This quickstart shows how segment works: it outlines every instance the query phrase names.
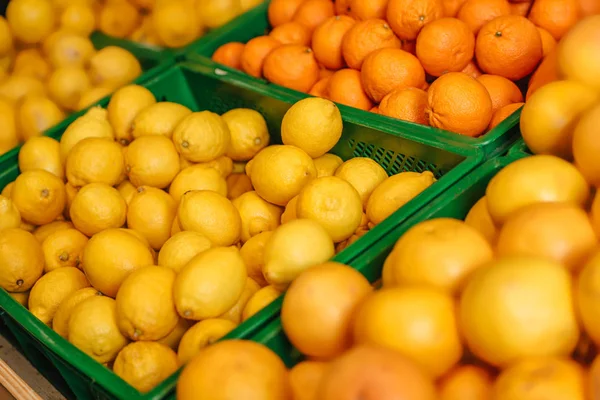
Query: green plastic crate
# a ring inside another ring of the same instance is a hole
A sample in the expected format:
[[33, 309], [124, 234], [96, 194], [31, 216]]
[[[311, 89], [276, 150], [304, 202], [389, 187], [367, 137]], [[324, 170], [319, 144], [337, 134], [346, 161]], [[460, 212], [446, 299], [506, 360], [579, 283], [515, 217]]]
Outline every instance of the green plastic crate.
[[508, 154], [517, 154], [532, 155], [532, 153], [522, 138], [521, 138], [511, 146], [508, 152]]
[[[261, 86], [268, 90], [272, 88], [280, 90], [292, 99], [308, 98], [308, 94], [288, 89], [248, 75], [242, 72], [216, 63], [211, 60], [212, 53], [222, 45], [233, 41], [245, 43], [255, 37], [266, 34], [269, 30], [267, 11], [269, 2], [267, 1], [232, 21], [228, 24], [208, 34], [195, 44], [190, 45], [185, 55], [187, 60], [193, 61], [211, 66], [215, 70], [230, 74], [240, 80], [256, 86]], [[519, 136], [519, 128], [520, 110], [515, 112], [491, 131], [477, 138], [473, 138], [434, 128], [408, 122], [360, 110], [355, 110], [366, 123], [385, 125], [397, 132], [412, 132], [422, 137], [428, 137], [450, 146], [457, 145], [464, 145], [480, 149], [487, 158], [504, 154], [511, 145]]]
[[[360, 256], [377, 243], [399, 224], [433, 200], [481, 163], [482, 155], [478, 150], [465, 146], [444, 146], [430, 138], [423, 138], [409, 132], [398, 134], [392, 133], [384, 127], [366, 125], [353, 110], [343, 110], [344, 131], [341, 139], [332, 152], [345, 159], [357, 156], [365, 156], [376, 159], [391, 175], [402, 171], [431, 171], [440, 179], [416, 198], [335, 257], [337, 261], [348, 262]], [[113, 373], [74, 347], [31, 314], [2, 290], [0, 294], [0, 307], [4, 312], [1, 317], [11, 333], [21, 345], [23, 352], [37, 368], [71, 398], [125, 399], [130, 400], [160, 399], [174, 389], [178, 373], [172, 376], [152, 391], [143, 395], [124, 382]], [[280, 126], [283, 115], [293, 105], [286, 96], [275, 90], [267, 91], [225, 76], [216, 75], [212, 69], [192, 63], [181, 63], [148, 80], [144, 85], [160, 100], [178, 102], [194, 110], [209, 110], [219, 113], [223, 113], [233, 108], [243, 107], [252, 108], [262, 113], [267, 122], [273, 143], [281, 143]], [[231, 332], [230, 337], [250, 338], [269, 322], [277, 317], [280, 298]], [[0, 163], [0, 189], [18, 176], [17, 154], [13, 153], [10, 158]], [[68, 124], [64, 123], [47, 134], [58, 139]], [[105, 107], [109, 99], [105, 99], [99, 103]]]

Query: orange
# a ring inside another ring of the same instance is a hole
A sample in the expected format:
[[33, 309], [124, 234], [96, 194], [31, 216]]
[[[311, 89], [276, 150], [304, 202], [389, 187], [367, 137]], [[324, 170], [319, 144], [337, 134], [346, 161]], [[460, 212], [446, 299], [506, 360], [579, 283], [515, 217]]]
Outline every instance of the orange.
[[456, 17], [460, 9], [464, 4], [467, 0], [444, 0], [443, 3], [443, 15], [446, 17]]
[[321, 79], [314, 85], [313, 86], [309, 92], [309, 94], [314, 96], [316, 97], [329, 98], [328, 89], [329, 85], [330, 77], [326, 77]]
[[598, 241], [591, 223], [586, 212], [582, 209], [575, 205], [566, 203], [541, 203], [528, 206], [515, 213], [505, 222], [500, 231], [496, 246], [497, 256], [536, 256], [559, 262], [570, 270], [577, 271], [597, 245]]
[[353, 69], [360, 70], [364, 59], [371, 53], [376, 50], [384, 48], [401, 48], [401, 41], [396, 36], [386, 21], [381, 19], [370, 19], [357, 23], [347, 32], [342, 41], [342, 50], [343, 56], [348, 66]]
[[284, 298], [281, 313], [281, 321], [284, 332], [292, 344], [304, 354], [313, 357], [327, 359], [340, 355], [352, 346], [352, 338], [350, 329], [353, 314], [356, 308], [373, 289], [366, 278], [353, 268], [335, 262], [328, 262], [323, 264], [309, 268], [297, 277], [290, 286]]
[[461, 331], [466, 343], [474, 355], [493, 366], [504, 367], [529, 357], [546, 356], [567, 356], [575, 349], [579, 336], [579, 329], [574, 305], [573, 284], [569, 271], [557, 262], [535, 257], [500, 257], [485, 267], [477, 270], [468, 282], [461, 296], [459, 310]]
[[585, 112], [576, 124], [573, 134], [573, 144], [572, 144], [574, 160], [578, 168], [590, 183], [597, 188], [600, 187], [600, 163], [599, 154], [600, 144], [598, 140], [598, 129], [600, 125], [600, 104], [597, 104], [591, 109]]
[[590, 218], [595, 230], [599, 238], [600, 236], [600, 195], [598, 191], [597, 191], [594, 197], [591, 208]]
[[546, 30], [557, 40], [563, 37], [566, 32], [578, 22], [579, 18], [579, 6], [577, 0], [535, 0], [531, 8], [528, 17], [535, 25]]
[[271, 26], [275, 27], [287, 22], [291, 21], [294, 15], [299, 7], [305, 0], [272, 0], [269, 5], [268, 10], [268, 19]]
[[268, 54], [264, 61], [263, 70], [264, 77], [271, 82], [292, 89], [302, 92], [308, 92], [314, 85], [318, 81], [320, 69], [312, 51], [309, 47], [291, 44], [278, 47]]
[[428, 91], [428, 107], [426, 111], [431, 126], [468, 136], [475, 137], [483, 133], [489, 124], [492, 116], [492, 104], [490, 96], [485, 87], [475, 79], [462, 72], [453, 72], [443, 75], [432, 83]]
[[323, 67], [324, 66], [320, 66], [319, 78], [321, 79], [330, 77], [333, 75], [334, 71], [328, 69]]
[[360, 21], [369, 19], [374, 18], [385, 19], [386, 15], [387, 8], [389, 0], [371, 0], [367, 1], [361, 0], [349, 0], [350, 16]]
[[542, 41], [543, 57], [545, 57], [556, 47], [557, 43], [557, 42], [551, 34], [546, 30], [542, 28], [538, 27], [537, 28], [539, 33]]
[[507, 105], [497, 110], [493, 115], [489, 125], [488, 130], [492, 130], [506, 119], [512, 115], [518, 110], [522, 108], [525, 103], [519, 102], [521, 103], [516, 103]]
[[372, 52], [364, 60], [361, 71], [361, 80], [366, 93], [375, 103], [381, 102], [383, 98], [395, 89], [409, 87], [422, 87], [425, 83], [425, 72], [418, 58], [403, 50], [395, 48], [384, 48]]
[[465, 73], [474, 78], [477, 78], [482, 75], [482, 73], [475, 62], [474, 61], [470, 61], [467, 65], [461, 72]]
[[424, 285], [445, 291], [451, 294], [459, 293], [471, 274], [476, 270], [493, 259], [493, 251], [491, 245], [479, 231], [460, 220], [448, 218], [436, 218], [417, 224], [407, 231], [396, 243], [385, 263], [383, 270], [383, 283], [384, 287], [415, 285]]
[[289, 374], [289, 378], [294, 400], [314, 400], [320, 383], [328, 367], [328, 363], [319, 361], [302, 361], [290, 369]]
[[352, 0], [334, 0], [334, 4], [335, 12], [338, 15], [344, 15], [349, 13], [350, 11], [350, 1]]
[[424, 26], [419, 35], [416, 42], [416, 53], [426, 72], [430, 75], [438, 77], [448, 72], [461, 72], [473, 58], [475, 46], [475, 36], [464, 22], [455, 18], [441, 18]]
[[416, 39], [420, 31], [425, 25], [443, 16], [443, 0], [390, 0], [388, 4], [387, 14], [387, 20], [395, 34], [401, 39], [406, 40], [412, 40]]
[[467, 24], [474, 34], [477, 34], [484, 25], [497, 17], [511, 15], [511, 10], [507, 0], [467, 0], [458, 12], [457, 17], [458, 18]]
[[501, 76], [484, 74], [477, 78], [478, 81], [484, 85], [490, 95], [492, 103], [492, 110], [494, 113], [501, 108], [510, 104], [523, 102], [523, 96], [520, 90], [515, 83], [508, 79]]
[[593, 15], [600, 14], [600, 3], [596, 0], [578, 0], [579, 7], [580, 11], [580, 16], [584, 17], [587, 16]]
[[462, 365], [453, 369], [439, 381], [438, 386], [439, 400], [492, 400], [492, 386], [493, 382], [492, 377], [488, 371], [480, 367], [472, 365]]
[[416, 40], [401, 40], [401, 46], [402, 50], [409, 52], [411, 54], [416, 55]]
[[329, 81], [329, 86], [327, 90], [329, 95], [330, 100], [338, 103], [364, 110], [368, 110], [373, 107], [373, 104], [365, 92], [361, 82], [361, 72], [351, 69], [342, 69], [333, 74]]
[[356, 344], [368, 344], [382, 346], [389, 349], [398, 351], [420, 365], [429, 376], [437, 378], [449, 371], [462, 357], [462, 348], [457, 325], [454, 299], [449, 295], [432, 288], [414, 286], [398, 288], [385, 288], [373, 293], [359, 306], [354, 317], [353, 330]]
[[590, 392], [592, 395], [591, 400], [597, 400], [598, 394], [600, 394], [600, 356], [596, 356], [590, 368], [589, 375], [590, 379], [589, 386]]
[[484, 196], [476, 202], [471, 208], [465, 218], [465, 223], [475, 229], [482, 234], [491, 245], [494, 245], [497, 239], [498, 229], [495, 225], [489, 213], [487, 205], [487, 200], [486, 196]]
[[250, 75], [258, 78], [262, 77], [262, 72], [265, 59], [273, 50], [282, 44], [269, 36], [259, 36], [252, 39], [245, 46], [241, 56], [241, 66], [243, 71]]
[[541, 63], [531, 77], [528, 84], [528, 88], [525, 99], [528, 100], [538, 89], [551, 82], [558, 80], [558, 52], [556, 48], [546, 55]]
[[510, 11], [511, 15], [516, 15], [526, 17], [529, 13], [532, 3], [533, 2], [526, 1], [524, 2], [512, 3], [509, 3], [510, 8], [511, 12]]
[[372, 108], [368, 111], [376, 114], [379, 114], [379, 108], [380, 107], [376, 106]]
[[241, 70], [242, 68], [241, 62], [243, 53], [245, 48], [245, 44], [238, 42], [230, 42], [232, 43], [227, 43], [221, 46], [214, 52], [212, 56], [212, 60], [216, 62], [235, 69]]
[[483, 71], [489, 74], [499, 75], [515, 81], [524, 78], [535, 70], [543, 56], [542, 40], [539, 32], [534, 24], [526, 18], [519, 16], [510, 15], [497, 18], [485, 24], [480, 30], [476, 40], [475, 54], [479, 65]]
[[374, 400], [396, 400], [400, 399], [421, 400], [433, 400], [437, 399], [433, 383], [416, 364], [399, 353], [375, 346], [360, 345], [350, 350], [331, 363], [323, 377], [315, 398], [320, 400], [349, 399]]
[[429, 122], [425, 111], [428, 105], [428, 95], [424, 90], [412, 87], [395, 89], [383, 98], [378, 108], [378, 113], [386, 116], [416, 123], [428, 126]]
[[295, 44], [307, 46], [310, 45], [311, 39], [310, 31], [303, 25], [298, 22], [290, 21], [275, 27], [268, 35], [283, 44]]
[[576, 290], [577, 296], [577, 302], [583, 327], [591, 339], [596, 345], [600, 345], [600, 314], [599, 310], [600, 276], [600, 251], [596, 251], [584, 265], [578, 277]]
[[317, 61], [327, 69], [335, 70], [343, 68], [345, 64], [342, 52], [342, 41], [344, 36], [351, 27], [355, 24], [355, 20], [348, 16], [342, 15], [332, 17], [328, 19], [316, 28], [312, 37], [312, 47]]
[[306, 27], [311, 32], [312, 32], [327, 19], [335, 15], [335, 11], [334, 6], [331, 0], [304, 0], [300, 5], [294, 15], [292, 20], [300, 23]]
[[583, 367], [571, 359], [559, 357], [541, 357], [523, 360], [509, 367], [499, 375], [493, 387], [493, 399], [522, 400], [540, 399], [549, 400], [588, 400], [588, 381]]

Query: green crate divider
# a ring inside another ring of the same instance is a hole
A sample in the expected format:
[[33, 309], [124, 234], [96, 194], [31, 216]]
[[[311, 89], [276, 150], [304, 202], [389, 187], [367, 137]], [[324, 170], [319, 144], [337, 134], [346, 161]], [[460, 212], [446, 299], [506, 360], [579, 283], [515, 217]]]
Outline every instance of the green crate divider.
[[[424, 138], [411, 132], [393, 133], [387, 127], [367, 126], [352, 108], [341, 112], [344, 120], [344, 131], [341, 139], [332, 151], [344, 159], [360, 156], [370, 157], [377, 161], [391, 174], [407, 171], [419, 171], [430, 170], [439, 178], [437, 182], [334, 258], [334, 260], [347, 263], [366, 252], [399, 224], [436, 198], [461, 178], [480, 165], [483, 156], [480, 151], [466, 146], [445, 146], [431, 138]], [[141, 394], [110, 371], [74, 347], [31, 314], [2, 290], [0, 294], [0, 306], [16, 323], [6, 325], [17, 339], [29, 335], [37, 340], [25, 345], [34, 348], [47, 356], [45, 360], [29, 358], [39, 370], [47, 369], [50, 377], [57, 369], [72, 392], [70, 397], [83, 398], [142, 400], [161, 399], [174, 389], [179, 371], [149, 393]], [[255, 109], [262, 113], [267, 122], [273, 143], [281, 143], [280, 128], [282, 117], [293, 103], [285, 95], [273, 90], [266, 91], [243, 82], [216, 74], [213, 69], [192, 63], [181, 63], [144, 82], [144, 86], [151, 90], [159, 100], [178, 102], [194, 110], [209, 110], [219, 113], [223, 113], [233, 108], [244, 107]], [[278, 314], [281, 297], [234, 330], [229, 337], [250, 338]], [[0, 163], [0, 188], [14, 180], [19, 173], [17, 153], [13, 152], [8, 159]], [[59, 139], [69, 122], [64, 122], [47, 134], [51, 137]], [[105, 107], [109, 99], [105, 98], [99, 104]]]
[[511, 146], [508, 152], [509, 156], [511, 154], [515, 154], [532, 155], [532, 153], [524, 141], [523, 138], [521, 138]]
[[[234, 69], [215, 63], [210, 59], [215, 50], [224, 44], [235, 41], [245, 43], [254, 37], [266, 34], [269, 30], [267, 11], [269, 2], [267, 1], [237, 18], [219, 29], [212, 31], [195, 44], [188, 46], [185, 55], [187, 60], [209, 65], [217, 70], [235, 77], [240, 80], [256, 86], [261, 86], [268, 90], [279, 90], [294, 99], [307, 97], [310, 95], [273, 84], [263, 79], [256, 78]], [[386, 125], [398, 132], [411, 131], [416, 133], [423, 137], [434, 138], [442, 143], [450, 145], [467, 145], [482, 150], [487, 159], [505, 153], [508, 149], [519, 137], [519, 128], [520, 110], [518, 110], [492, 130], [479, 138], [472, 138], [447, 131], [403, 121], [361, 110], [355, 110], [366, 123]]]

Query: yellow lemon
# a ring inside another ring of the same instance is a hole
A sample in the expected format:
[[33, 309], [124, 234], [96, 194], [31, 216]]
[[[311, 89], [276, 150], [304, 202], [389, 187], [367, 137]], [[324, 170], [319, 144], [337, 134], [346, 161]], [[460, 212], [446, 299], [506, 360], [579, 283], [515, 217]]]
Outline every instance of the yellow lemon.
[[233, 169], [233, 163], [232, 159], [226, 156], [221, 156], [213, 160], [207, 162], [197, 163], [193, 163], [193, 165], [203, 166], [207, 168], [212, 168], [216, 170], [225, 178], [226, 178], [232, 173]]
[[209, 318], [194, 324], [183, 336], [179, 345], [177, 355], [180, 363], [185, 364], [189, 361], [204, 348], [212, 344], [226, 335], [238, 325], [228, 319], [218, 318]]
[[44, 267], [44, 258], [41, 246], [32, 234], [19, 228], [13, 228], [0, 231], [0, 264], [2, 267], [0, 270], [0, 287], [10, 292], [24, 292], [29, 290], [42, 275]]
[[76, 33], [84, 37], [88, 37], [94, 30], [96, 25], [96, 19], [93, 8], [84, 3], [75, 3], [68, 5], [63, 9], [60, 15], [60, 22], [61, 28], [67, 30], [67, 31]]
[[179, 172], [180, 168], [178, 155], [173, 142], [164, 136], [143, 136], [133, 141], [128, 147], [125, 156], [127, 174], [131, 183], [137, 187], [142, 186], [150, 186], [162, 189], [168, 186]]
[[126, 221], [127, 206], [124, 200], [116, 189], [103, 183], [91, 183], [81, 188], [74, 198], [70, 208], [70, 216], [73, 223], [76, 228], [87, 236], [91, 236], [106, 229], [113, 228], [118, 228], [124, 225]]
[[281, 217], [281, 224], [284, 224], [295, 219], [297, 219], [297, 207], [298, 197], [300, 196], [295, 196], [286, 205]]
[[241, 241], [244, 243], [254, 236], [266, 231], [271, 231], [279, 226], [282, 212], [282, 208], [269, 203], [261, 198], [255, 191], [250, 191], [233, 200], [232, 203], [237, 209], [241, 218]]
[[243, 12], [239, 0], [216, 0], [218, 1], [204, 2], [196, 2], [196, 14], [200, 20], [201, 24], [210, 29], [217, 28], [225, 24]]
[[208, 238], [215, 246], [230, 246], [238, 242], [241, 236], [241, 226], [242, 222], [239, 212], [227, 198], [213, 191], [203, 190], [205, 191], [191, 191], [184, 194], [181, 199], [178, 210], [178, 215], [179, 223], [184, 230], [197, 232]]
[[172, 269], [178, 273], [189, 261], [202, 252], [208, 250], [212, 245], [210, 241], [204, 236], [199, 233], [191, 231], [183, 231], [175, 234], [166, 241], [160, 250], [158, 257], [158, 265]]
[[46, 95], [46, 90], [44, 84], [39, 80], [33, 77], [22, 75], [14, 74], [0, 82], [0, 95], [12, 102], [17, 103], [28, 95], [38, 94], [39, 95]]
[[117, 356], [113, 365], [113, 370], [116, 375], [120, 377], [140, 392], [145, 393], [152, 389], [180, 368], [176, 353], [166, 345], [154, 342], [136, 342], [129, 344], [122, 349]]
[[59, 142], [52, 138], [45, 136], [33, 137], [24, 144], [21, 149], [18, 156], [19, 168], [21, 172], [37, 169], [45, 170], [55, 175], [59, 178], [64, 178], [64, 168], [60, 156], [60, 147]]
[[100, 87], [92, 87], [81, 93], [81, 95], [76, 110], [83, 110], [93, 105], [112, 93], [112, 91], [110, 88]]
[[242, 321], [245, 321], [270, 304], [280, 296], [283, 293], [273, 286], [269, 285], [262, 288], [253, 294], [247, 302], [243, 310], [242, 315]]
[[69, 221], [56, 220], [52, 222], [38, 227], [34, 230], [33, 234], [37, 241], [41, 244], [52, 234], [59, 231], [70, 229], [74, 229], [74, 225]]
[[10, 150], [18, 145], [20, 140], [19, 134], [17, 129], [16, 114], [17, 111], [15, 105], [10, 100], [6, 99], [0, 98], [0, 123], [3, 128], [0, 132], [0, 155]]
[[19, 175], [16, 180], [11, 195], [11, 199], [19, 211], [23, 220], [38, 225], [42, 225], [54, 221], [64, 210], [66, 199], [65, 187], [61, 179], [47, 171], [38, 169], [24, 172]]
[[114, 128], [116, 140], [125, 145], [129, 144], [133, 139], [134, 120], [141, 111], [150, 106], [156, 103], [156, 98], [150, 91], [142, 86], [132, 84], [123, 87], [114, 92], [107, 107], [108, 116], [108, 120]]
[[27, 48], [20, 51], [16, 54], [12, 68], [12, 74], [28, 76], [39, 80], [43, 82], [47, 79], [51, 72], [52, 68], [48, 61], [44, 57], [40, 50], [37, 48]]
[[60, 146], [61, 160], [65, 163], [70, 150], [80, 141], [89, 137], [94, 137], [114, 139], [114, 133], [110, 124], [107, 120], [107, 111], [99, 107], [92, 107], [83, 115], [75, 120], [68, 126], [60, 140]]
[[217, 114], [207, 111], [203, 111], [193, 113], [184, 118], [177, 126], [173, 133], [173, 141], [179, 153], [187, 160], [193, 162], [208, 162], [226, 154], [231, 141], [231, 137], [229, 129], [223, 118]]
[[362, 157], [357, 157], [344, 162], [336, 171], [334, 175], [348, 182], [356, 189], [360, 196], [365, 210], [367, 203], [369, 197], [376, 187], [380, 185], [388, 176], [385, 170], [376, 162], [370, 158]]
[[18, 228], [21, 224], [21, 217], [19, 211], [10, 198], [0, 195], [0, 231], [6, 229], [14, 228]]
[[111, 186], [115, 186], [122, 182], [125, 177], [125, 163], [121, 147], [114, 141], [107, 138], [89, 137], [78, 142], [71, 150], [66, 161], [66, 174], [68, 182], [75, 187], [84, 186], [91, 183], [103, 183]]
[[25, 291], [27, 292], [17, 292], [13, 293], [11, 292], [7, 292], [12, 298], [24, 307], [27, 308], [28, 306], [29, 291]]
[[68, 326], [73, 309], [82, 302], [87, 299], [94, 296], [101, 296], [102, 294], [92, 287], [85, 287], [72, 293], [63, 300], [58, 307], [54, 315], [52, 322], [52, 326], [53, 330], [63, 337], [68, 339]]
[[81, 95], [91, 87], [89, 78], [86, 72], [83, 68], [75, 66], [66, 66], [58, 68], [53, 71], [48, 79], [47, 87], [51, 98], [61, 107], [68, 110], [76, 111]]
[[125, 180], [122, 182], [116, 187], [118, 191], [124, 199], [126, 201], [127, 205], [129, 205], [133, 197], [137, 192], [137, 188], [128, 180]]
[[0, 194], [8, 198], [11, 198], [12, 190], [12, 189], [14, 186], [14, 181], [9, 183], [2, 189], [2, 190]]
[[108, 46], [94, 53], [90, 60], [89, 73], [93, 86], [101, 86], [116, 89], [132, 81], [136, 78], [141, 75], [142, 70], [139, 62], [133, 54], [122, 48], [115, 46]]
[[261, 150], [269, 144], [270, 138], [268, 128], [264, 117], [257, 111], [251, 109], [238, 108], [229, 111], [223, 114], [222, 118], [229, 128], [231, 139], [226, 155], [235, 161], [247, 161], [251, 159]]
[[42, 249], [44, 253], [45, 265], [45, 271], [47, 272], [64, 267], [75, 267], [83, 270], [82, 259], [83, 250], [88, 242], [88, 238], [76, 229], [63, 229], [50, 234], [42, 243]]
[[172, 349], [172, 350], [177, 351], [180, 342], [182, 338], [185, 333], [191, 326], [192, 322], [180, 317], [178, 323], [171, 333], [165, 337], [156, 342], [166, 345]]
[[129, 1], [118, 0], [108, 2], [103, 6], [98, 16], [98, 27], [100, 31], [110, 36], [120, 38], [125, 38], [133, 31], [140, 21], [140, 15], [136, 7], [134, 7]]
[[173, 180], [169, 188], [169, 193], [178, 204], [184, 193], [193, 190], [208, 190], [216, 192], [223, 196], [227, 196], [227, 184], [224, 178], [216, 169], [206, 167], [202, 165], [194, 165], [180, 171], [178, 175]]
[[338, 168], [343, 164], [343, 160], [338, 156], [330, 153], [327, 153], [323, 155], [314, 159], [315, 167], [317, 171], [317, 177], [329, 176], [333, 176]]
[[[165, 136], [171, 138], [175, 129], [184, 118], [192, 113], [190, 109], [180, 104], [166, 101], [158, 102], [154, 102], [138, 109], [133, 117], [133, 122], [131, 122], [131, 133], [134, 139], [142, 136], [157, 135]], [[142, 96], [147, 100], [144, 102], [150, 102], [148, 94]]]
[[169, 238], [172, 224], [176, 213], [177, 207], [176, 203], [171, 196], [162, 190], [151, 187], [144, 186], [140, 186], [130, 202], [127, 212], [127, 223], [128, 227], [135, 230], [144, 236], [155, 250], [159, 250]]
[[495, 244], [499, 233], [498, 229], [495, 225], [488, 211], [487, 200], [486, 196], [484, 196], [474, 204], [465, 218], [465, 223], [474, 228], [485, 237], [490, 244]]
[[76, 33], [65, 33], [56, 37], [47, 48], [47, 57], [54, 68], [69, 67], [76, 67], [83, 68], [87, 67], [90, 59], [96, 51], [92, 42], [87, 36], [82, 36]]
[[151, 14], [153, 30], [161, 42], [168, 47], [175, 48], [186, 46], [195, 40], [203, 32], [203, 25], [192, 10], [189, 9], [183, 1], [169, 1], [163, 2], [155, 6], [153, 13]]
[[65, 118], [63, 111], [52, 101], [45, 96], [32, 94], [24, 98], [19, 107], [17, 113], [17, 123], [23, 140], [27, 140], [30, 138], [41, 135], [43, 132], [57, 124]]
[[284, 290], [298, 275], [306, 269], [329, 260], [334, 254], [334, 244], [326, 229], [317, 222], [306, 219], [296, 219], [277, 228], [265, 246], [263, 274], [267, 282], [280, 290]]
[[227, 188], [227, 197], [231, 200], [235, 199], [244, 193], [254, 190], [253, 189], [250, 177], [243, 173], [233, 173], [226, 178]]
[[6, 18], [10, 28], [15, 38], [27, 44], [31, 44], [40, 43], [54, 28], [56, 20], [55, 12], [50, 2], [46, 0], [12, 0], [6, 9]]
[[598, 299], [597, 294], [600, 289], [600, 254], [597, 250], [585, 263], [577, 279], [576, 293], [578, 306], [581, 316], [583, 326], [586, 332], [594, 343], [600, 343], [600, 324], [598, 318], [600, 314], [598, 307]]
[[245, 307], [249, 300], [261, 287], [258, 283], [249, 277], [246, 280], [246, 284], [242, 293], [235, 305], [233, 307], [219, 317], [221, 318], [229, 320], [233, 322], [237, 325], [241, 323], [242, 319], [242, 314]]
[[199, 320], [217, 317], [231, 308], [237, 301], [244, 289], [246, 278], [246, 268], [238, 250], [231, 247], [221, 247], [207, 250], [194, 257], [179, 273], [175, 280], [173, 294], [178, 313], [186, 319]]
[[161, 47], [163, 46], [154, 29], [152, 21], [152, 14], [148, 15], [143, 15], [141, 23], [138, 26], [128, 37], [129, 40], [139, 43], [145, 46], [152, 47]]
[[0, 19], [0, 55], [5, 55], [9, 53], [13, 48], [14, 43], [13, 42], [13, 35], [10, 27], [5, 17], [3, 15]]
[[264, 277], [263, 272], [263, 268], [265, 260], [264, 256], [265, 248], [273, 233], [272, 231], [265, 231], [254, 236], [244, 243], [240, 250], [240, 254], [243, 259], [247, 269], [247, 275], [260, 285], [262, 287], [267, 285], [267, 282]]

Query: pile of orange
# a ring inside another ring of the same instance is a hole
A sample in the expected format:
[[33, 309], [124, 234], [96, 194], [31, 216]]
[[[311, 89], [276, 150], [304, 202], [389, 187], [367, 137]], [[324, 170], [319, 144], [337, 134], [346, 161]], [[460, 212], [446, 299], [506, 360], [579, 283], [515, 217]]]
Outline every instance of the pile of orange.
[[515, 82], [529, 77], [569, 28], [583, 16], [600, 12], [600, 3], [594, 0], [415, 0], [272, 0], [269, 6], [268, 16], [272, 29], [268, 35], [257, 37], [245, 44], [237, 42], [228, 43], [215, 50], [213, 60], [285, 87], [323, 97], [342, 104], [377, 113], [474, 137], [484, 134], [522, 106], [524, 98]]

